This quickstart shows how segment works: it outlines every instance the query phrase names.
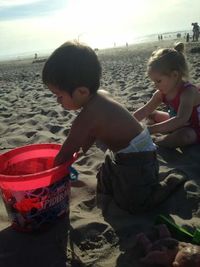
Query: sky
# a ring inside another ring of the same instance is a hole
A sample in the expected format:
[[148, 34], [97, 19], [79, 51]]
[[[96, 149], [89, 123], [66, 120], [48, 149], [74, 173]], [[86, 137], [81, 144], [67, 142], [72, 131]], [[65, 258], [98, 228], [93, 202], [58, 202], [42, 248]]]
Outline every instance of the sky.
[[93, 48], [100, 48], [113, 47], [113, 44], [120, 45], [125, 45], [126, 42], [133, 44], [138, 37], [151, 34], [157, 34], [171, 31], [192, 30], [191, 23], [196, 22], [200, 23], [200, 0], [169, 0], [165, 1], [157, 0], [50, 0], [0, 0], [0, 59], [8, 57], [12, 57], [38, 53], [38, 55], [51, 52], [67, 40], [72, 40], [76, 39], [87, 44]]

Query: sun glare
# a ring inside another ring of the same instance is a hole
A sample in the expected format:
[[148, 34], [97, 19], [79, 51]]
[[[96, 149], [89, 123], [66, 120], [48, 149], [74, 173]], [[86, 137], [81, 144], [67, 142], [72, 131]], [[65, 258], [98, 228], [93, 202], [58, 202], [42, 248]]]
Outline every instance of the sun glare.
[[24, 5], [29, 5], [29, 4], [41, 1], [42, 0], [0, 0], [0, 8], [5, 7], [13, 6]]
[[[65, 9], [61, 11], [58, 15], [60, 21], [62, 21], [62, 28], [70, 38], [72, 35], [72, 31], [74, 34], [74, 38], [80, 41], [85, 42], [94, 47], [99, 47], [101, 48], [111, 46], [115, 44], [119, 45], [123, 45], [127, 42], [132, 42], [138, 34], [136, 30], [140, 19], [141, 19], [142, 10], [144, 14], [147, 7], [146, 0], [137, 1], [133, 0], [116, 1], [112, 0], [102, 0], [98, 5], [97, 1], [89, 0], [84, 1], [80, 0], [75, 1], [69, 1]], [[132, 25], [132, 29], [130, 29], [130, 24]]]

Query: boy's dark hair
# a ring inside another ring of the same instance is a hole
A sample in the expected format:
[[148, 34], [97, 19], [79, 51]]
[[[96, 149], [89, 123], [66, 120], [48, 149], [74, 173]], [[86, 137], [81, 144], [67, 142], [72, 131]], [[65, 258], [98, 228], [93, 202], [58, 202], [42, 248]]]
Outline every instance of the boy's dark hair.
[[89, 47], [85, 45], [81, 44], [77, 42], [66, 42], [55, 50], [48, 59], [45, 64], [43, 69], [42, 76], [43, 83], [47, 85], [50, 84], [56, 86], [61, 90], [66, 91], [72, 94], [75, 89], [80, 86], [87, 87], [91, 93], [95, 93], [98, 89], [100, 85], [101, 70], [101, 66], [97, 56], [93, 50]]

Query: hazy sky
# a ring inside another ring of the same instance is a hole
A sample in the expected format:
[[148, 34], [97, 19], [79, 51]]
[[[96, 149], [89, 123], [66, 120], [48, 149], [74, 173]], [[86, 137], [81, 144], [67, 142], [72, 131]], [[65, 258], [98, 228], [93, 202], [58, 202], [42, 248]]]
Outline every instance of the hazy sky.
[[165, 1], [157, 0], [54, 0], [0, 0], [0, 58], [6, 55], [19, 54], [30, 51], [40, 52], [41, 51], [53, 50], [62, 43], [67, 40], [78, 39], [93, 47], [106, 47], [113, 46], [114, 41], [119, 45], [133, 42], [136, 37], [154, 33], [160, 33], [168, 31], [175, 31], [191, 29], [191, 22], [200, 22], [200, 0], [169, 0]]

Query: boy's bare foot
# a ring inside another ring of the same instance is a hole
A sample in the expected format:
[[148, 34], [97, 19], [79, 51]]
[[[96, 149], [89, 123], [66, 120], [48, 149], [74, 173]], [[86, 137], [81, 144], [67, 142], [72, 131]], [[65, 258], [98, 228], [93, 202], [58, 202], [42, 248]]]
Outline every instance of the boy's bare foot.
[[153, 192], [152, 197], [151, 204], [155, 206], [155, 205], [159, 204], [163, 201], [171, 194], [177, 189], [177, 187], [184, 183], [187, 179], [185, 175], [181, 173], [182, 174], [175, 173], [177, 174], [170, 174], [162, 181], [156, 186]]

